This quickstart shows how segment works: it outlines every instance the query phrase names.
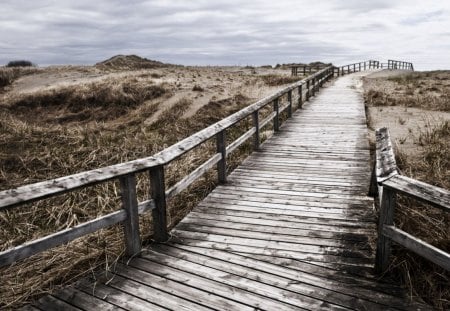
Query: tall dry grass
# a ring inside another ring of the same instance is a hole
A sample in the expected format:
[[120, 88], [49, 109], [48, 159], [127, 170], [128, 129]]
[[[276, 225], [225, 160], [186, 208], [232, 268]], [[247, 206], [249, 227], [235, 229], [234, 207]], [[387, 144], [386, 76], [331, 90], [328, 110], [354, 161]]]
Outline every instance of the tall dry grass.
[[[439, 187], [450, 189], [450, 121], [445, 120], [435, 123], [429, 122], [422, 128], [411, 129], [411, 133], [418, 148], [416, 155], [402, 151], [402, 146], [398, 145], [395, 152], [398, 166], [402, 174]], [[366, 103], [370, 106], [411, 106], [427, 110], [450, 111], [448, 93], [450, 89], [450, 72], [423, 72], [399, 76], [385, 79], [384, 88], [370, 89], [365, 92]], [[440, 267], [394, 243], [393, 248], [393, 260], [385, 276], [393, 277], [406, 286], [412, 296], [419, 296], [434, 307], [440, 310], [450, 310], [450, 273]], [[445, 251], [450, 253], [450, 239], [449, 216], [447, 212], [398, 194], [395, 218], [395, 225], [407, 232]]]
[[[242, 108], [250, 104], [252, 100], [240, 94], [221, 100], [211, 101], [190, 118], [185, 118], [184, 113], [193, 103], [184, 98], [162, 112], [156, 121], [146, 126], [144, 121], [151, 117], [173, 92], [173, 85], [146, 84], [142, 81], [124, 81], [116, 85], [104, 84], [88, 84], [76, 90], [71, 87], [14, 98], [0, 109], [0, 143], [5, 147], [0, 154], [0, 189], [7, 189], [25, 184], [135, 159], [151, 155]], [[0, 268], [0, 308], [10, 308], [18, 306], [75, 280], [100, 268], [108, 268], [120, 259], [124, 250], [121, 226], [113, 226], [64, 245], [31, 257], [10, 267]], [[111, 181], [0, 213], [0, 251], [120, 209], [120, 188], [117, 181]], [[168, 221], [171, 228], [183, 217], [214, 188], [217, 179], [215, 171], [211, 170], [189, 188], [168, 203]], [[170, 187], [215, 153], [215, 140], [212, 139], [166, 166], [166, 186]], [[146, 172], [137, 175], [138, 200], [149, 199], [149, 179]], [[245, 144], [228, 159], [228, 170], [233, 169], [251, 150], [250, 144]], [[243, 134], [252, 124], [248, 117], [227, 132], [229, 142]], [[149, 214], [140, 218], [142, 240], [147, 242], [152, 239], [152, 222]], [[62, 118], [72, 113], [75, 108], [86, 112], [86, 118]], [[268, 115], [268, 110], [261, 114]]]

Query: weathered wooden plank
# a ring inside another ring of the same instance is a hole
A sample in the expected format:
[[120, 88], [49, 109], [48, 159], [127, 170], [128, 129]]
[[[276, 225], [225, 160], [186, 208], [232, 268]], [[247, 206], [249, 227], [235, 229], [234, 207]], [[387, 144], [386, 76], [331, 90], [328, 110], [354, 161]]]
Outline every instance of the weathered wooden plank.
[[75, 288], [68, 288], [57, 292], [54, 295], [55, 297], [66, 302], [83, 310], [93, 310], [98, 309], [107, 311], [126, 310], [124, 309], [109, 303], [96, 297], [81, 291]]
[[418, 238], [399, 229], [392, 225], [384, 225], [382, 229], [383, 235], [391, 239], [401, 245], [421, 256], [440, 266], [450, 272], [450, 254], [427, 243]]
[[156, 241], [166, 241], [168, 238], [167, 227], [166, 204], [164, 166], [160, 165], [160, 166], [153, 167], [149, 170], [151, 191], [151, 196], [154, 202], [155, 207], [152, 211], [153, 225], [154, 237]]
[[389, 132], [387, 128], [381, 128], [376, 130], [376, 160], [377, 166], [376, 171], [377, 181], [381, 182], [393, 176], [398, 174], [397, 167], [393, 150], [392, 144], [391, 144]]
[[250, 138], [256, 133], [256, 128], [252, 127], [252, 128], [239, 137], [239, 138], [232, 143], [226, 147], [226, 153], [227, 155], [231, 154], [231, 153], [245, 142]]
[[430, 204], [434, 206], [442, 209], [447, 212], [450, 212], [450, 191], [413, 179], [401, 175], [397, 175], [387, 180], [385, 180], [382, 184], [384, 188], [388, 188], [392, 190], [412, 197], [419, 200]]
[[235, 304], [237, 302], [242, 310], [254, 310], [254, 308], [284, 310], [298, 310], [294, 306], [281, 303], [262, 295], [250, 291], [242, 290], [238, 287], [230, 285], [223, 278], [203, 277], [178, 269], [173, 268], [163, 264], [145, 259], [136, 258], [129, 264], [135, 269], [127, 269], [126, 273], [133, 272], [133, 279], [137, 279], [142, 282], [152, 284], [152, 276], [156, 275], [177, 283], [181, 282], [191, 288], [190, 293], [190, 297], [196, 299], [202, 292], [205, 297], [210, 297], [207, 304], [219, 310], [239, 310]]
[[380, 274], [384, 272], [388, 267], [389, 259], [391, 252], [391, 240], [383, 235], [383, 228], [387, 225], [392, 225], [394, 220], [395, 204], [396, 199], [395, 192], [388, 189], [383, 189], [380, 201], [380, 212], [378, 228], [378, 235], [376, 257], [375, 268], [376, 272]]
[[[149, 290], [144, 297], [152, 297], [148, 301], [140, 298], [111, 286], [107, 286], [101, 283], [96, 283], [93, 285], [84, 282], [77, 287], [88, 294], [113, 304], [126, 310], [147, 311], [147, 310], [166, 311], [167, 309], [156, 304], [152, 303], [153, 302], [158, 303], [161, 299], [161, 291], [153, 287], [150, 292]], [[111, 281], [115, 282], [119, 281], [120, 276], [114, 275]], [[167, 298], [163, 296], [162, 299]]]
[[124, 225], [125, 248], [126, 256], [132, 257], [140, 252], [141, 248], [141, 243], [139, 225], [139, 219], [138, 206], [136, 192], [136, 178], [134, 174], [129, 174], [131, 175], [126, 175], [120, 178], [121, 192], [122, 205], [127, 214], [127, 217], [123, 223]]
[[221, 156], [220, 160], [217, 164], [218, 182], [221, 183], [226, 183], [227, 177], [227, 169], [226, 160], [227, 156], [226, 143], [226, 130], [224, 130], [216, 134], [216, 150]]
[[166, 199], [170, 199], [180, 193], [191, 185], [195, 181], [204, 174], [210, 169], [212, 169], [222, 158], [222, 154], [217, 153], [193, 171], [188, 175], [183, 178], [183, 179], [166, 191]]
[[78, 308], [75, 307], [61, 300], [50, 295], [42, 297], [35, 305], [39, 308], [39, 309], [47, 311], [59, 311], [63, 310], [72, 311], [82, 311], [82, 309]]
[[38, 253], [63, 244], [98, 230], [124, 221], [127, 217], [126, 210], [120, 210], [81, 224], [38, 239], [28, 242], [16, 247], [0, 252], [0, 267], [12, 264], [17, 261], [31, 256]]

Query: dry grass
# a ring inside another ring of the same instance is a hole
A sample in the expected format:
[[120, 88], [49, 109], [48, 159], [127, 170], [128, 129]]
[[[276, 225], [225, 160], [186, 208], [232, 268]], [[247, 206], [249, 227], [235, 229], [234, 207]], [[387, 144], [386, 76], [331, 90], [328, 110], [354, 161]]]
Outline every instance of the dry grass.
[[32, 74], [38, 71], [38, 69], [36, 68], [22, 67], [9, 68], [3, 67], [4, 68], [0, 68], [0, 90], [5, 87], [13, 83], [14, 81], [15, 80], [24, 75]]
[[[156, 121], [143, 127], [145, 120], [151, 116], [166, 97], [171, 95], [174, 85], [149, 84], [138, 80], [132, 81], [126, 79], [119, 82], [106, 81], [76, 88], [68, 87], [11, 98], [0, 110], [0, 142], [4, 147], [0, 152], [0, 189], [7, 189], [24, 184], [57, 177], [151, 155], [240, 109], [250, 104], [251, 100], [240, 94], [222, 100], [212, 101], [201, 108], [194, 117], [184, 118], [183, 114], [192, 104], [191, 100], [183, 98], [161, 113]], [[34, 256], [10, 267], [0, 268], [0, 308], [12, 308], [59, 287], [99, 268], [107, 268], [117, 262], [123, 253], [123, 238], [120, 226], [115, 226], [76, 240], [68, 244]], [[120, 209], [120, 189], [117, 181], [112, 181], [0, 213], [0, 251]], [[188, 189], [169, 202], [168, 211], [168, 222], [172, 227], [215, 187], [216, 173], [212, 170]], [[215, 141], [209, 141], [166, 166], [166, 183], [169, 188], [215, 152]], [[137, 175], [139, 200], [148, 199], [149, 183], [147, 174], [142, 173]], [[147, 242], [151, 239], [152, 223], [148, 214], [140, 219], [142, 239]], [[238, 152], [229, 157], [229, 169], [233, 168], [251, 150], [246, 143]], [[229, 140], [240, 136], [250, 125], [250, 121], [246, 118], [228, 132]]]
[[435, 72], [413, 72], [409, 74], [389, 78], [380, 80], [391, 82], [387, 87], [377, 87], [377, 85], [365, 93], [365, 99], [368, 105], [373, 106], [396, 106], [415, 107], [432, 110], [443, 111], [450, 111], [450, 72], [446, 71], [439, 71]]
[[[402, 151], [402, 144], [398, 145], [396, 149], [397, 163], [402, 174], [446, 189], [450, 189], [450, 122], [445, 120], [437, 123], [429, 121], [423, 128], [411, 128], [409, 134], [414, 137], [414, 142], [418, 145], [417, 154], [406, 153]], [[449, 93], [450, 85], [442, 82], [447, 80], [450, 76], [450, 72], [433, 72], [431, 73], [413, 73], [405, 76], [393, 77], [384, 80], [383, 88], [378, 87], [365, 92], [366, 102], [370, 105], [378, 106], [395, 105], [412, 106], [424, 109], [449, 111], [449, 99], [442, 95]], [[394, 245], [392, 263], [386, 275], [392, 276], [401, 282], [409, 289], [411, 296], [420, 296], [428, 303], [440, 310], [450, 310], [450, 273], [430, 262], [400, 246]], [[412, 199], [399, 195], [397, 201], [395, 224], [403, 230], [445, 251], [450, 252], [450, 230], [448, 225], [450, 219], [448, 213]]]
[[263, 80], [267, 85], [272, 86], [276, 86], [280, 85], [293, 83], [299, 81], [300, 79], [299, 77], [282, 75], [270, 74], [262, 76]]

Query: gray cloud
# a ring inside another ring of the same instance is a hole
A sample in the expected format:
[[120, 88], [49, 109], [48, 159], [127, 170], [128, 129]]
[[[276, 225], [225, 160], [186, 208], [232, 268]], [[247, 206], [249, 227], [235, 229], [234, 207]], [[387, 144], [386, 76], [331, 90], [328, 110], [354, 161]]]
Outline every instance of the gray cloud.
[[250, 1], [225, 0], [214, 1], [198, 0], [188, 1], [174, 0], [126, 1], [114, 0], [42, 1], [5, 0], [2, 4], [2, 19], [0, 23], [0, 65], [12, 59], [25, 58], [40, 64], [92, 64], [119, 53], [126, 54], [131, 53], [168, 62], [193, 65], [236, 64], [272, 64], [285, 62], [323, 60], [340, 64], [373, 58], [398, 58], [417, 62], [416, 68], [427, 68], [450, 67], [450, 62], [447, 58], [448, 46], [441, 43], [450, 24], [450, 3], [424, 3], [418, 0], [379, 0], [371, 1], [349, 0], [333, 0], [321, 1], [314, 4], [307, 0]]

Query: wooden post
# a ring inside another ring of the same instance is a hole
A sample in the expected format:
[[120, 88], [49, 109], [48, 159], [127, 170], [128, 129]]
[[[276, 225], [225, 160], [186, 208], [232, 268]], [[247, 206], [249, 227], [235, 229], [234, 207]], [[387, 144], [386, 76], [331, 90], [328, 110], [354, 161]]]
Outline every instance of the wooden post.
[[305, 96], [306, 97], [306, 101], [308, 101], [310, 96], [310, 80], [307, 80], [306, 88], [307, 88]]
[[259, 110], [257, 110], [253, 112], [252, 117], [253, 121], [253, 125], [255, 128], [254, 141], [253, 146], [254, 150], [259, 150], [260, 146], [259, 135], [260, 128], [259, 130]]
[[287, 109], [287, 113], [289, 119], [290, 118], [292, 117], [292, 90], [289, 90], [288, 93], [288, 101], [289, 105]]
[[381, 196], [380, 212], [378, 228], [378, 237], [377, 244], [376, 257], [375, 270], [377, 274], [381, 274], [387, 270], [389, 263], [389, 259], [391, 251], [391, 240], [383, 235], [383, 226], [388, 225], [393, 225], [394, 214], [395, 208], [395, 192], [389, 189], [383, 187]]
[[376, 161], [374, 161], [374, 164], [372, 170], [370, 182], [368, 195], [374, 197], [377, 193], [378, 189], [376, 173]]
[[361, 71], [361, 63], [359, 63], [359, 71]]
[[278, 98], [273, 101], [273, 108], [275, 112], [275, 116], [273, 120], [274, 132], [278, 132], [279, 130], [279, 100]]
[[152, 211], [153, 220], [154, 236], [155, 241], [160, 242], [164, 242], [168, 240], [167, 226], [166, 205], [165, 188], [164, 165], [159, 165], [154, 167], [150, 168], [149, 173], [150, 173], [151, 189], [151, 196], [155, 203], [155, 207]]
[[306, 66], [303, 66], [303, 76], [307, 75], [306, 74]]
[[125, 210], [127, 214], [127, 219], [123, 223], [124, 230], [125, 248], [125, 254], [127, 257], [131, 257], [137, 254], [141, 251], [141, 243], [139, 227], [139, 223], [138, 206], [136, 194], [136, 178], [134, 174], [131, 174], [120, 177], [121, 195], [122, 206]]
[[298, 109], [301, 109], [302, 107], [303, 102], [302, 99], [302, 84], [300, 84], [298, 88], [299, 97], [298, 102]]
[[356, 64], [353, 64], [353, 72], [356, 72]]
[[366, 70], [366, 60], [364, 63], [364, 70]]
[[217, 164], [218, 175], [218, 179], [219, 183], [226, 183], [226, 177], [227, 179], [226, 170], [226, 130], [224, 129], [216, 135], [216, 139], [217, 153], [220, 153], [222, 157], [220, 161]]

